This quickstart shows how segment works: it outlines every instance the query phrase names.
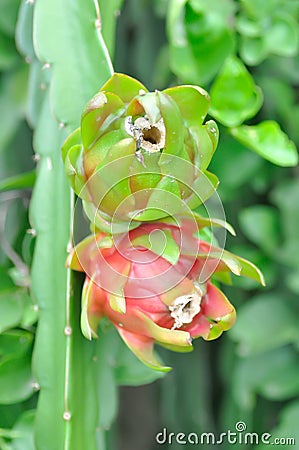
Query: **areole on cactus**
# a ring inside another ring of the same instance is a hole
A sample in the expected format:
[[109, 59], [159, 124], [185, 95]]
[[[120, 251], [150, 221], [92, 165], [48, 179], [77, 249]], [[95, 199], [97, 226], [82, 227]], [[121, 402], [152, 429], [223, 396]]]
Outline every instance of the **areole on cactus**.
[[209, 97], [206, 91], [196, 86], [191, 85], [172, 87], [162, 91], [149, 92], [140, 82], [126, 75], [114, 74], [87, 105], [82, 115], [81, 126], [69, 136], [62, 149], [67, 175], [74, 190], [83, 200], [83, 205], [88, 217], [102, 231], [111, 232], [111, 221], [117, 232], [126, 231], [128, 227], [133, 228], [144, 222], [160, 219], [169, 215], [182, 214], [186, 207], [193, 209], [202, 203], [214, 193], [218, 183], [217, 177], [206, 170], [218, 143], [218, 131], [216, 123], [211, 120], [203, 124], [209, 105]]
[[[207, 224], [207, 220], [195, 214], [192, 218], [179, 218], [175, 221], [168, 221], [143, 224], [128, 233], [112, 236], [99, 231], [85, 239], [75, 247], [68, 260], [68, 264], [72, 269], [85, 272], [86, 276], [82, 296], [81, 324], [84, 335], [88, 338], [96, 337], [98, 324], [102, 317], [107, 317], [117, 329], [121, 337], [140, 360], [153, 369], [166, 371], [170, 369], [163, 366], [153, 352], [153, 347], [155, 343], [175, 351], [184, 352], [192, 350], [192, 339], [199, 337], [209, 340], [217, 338], [235, 323], [235, 310], [222, 291], [212, 283], [212, 278], [218, 275], [232, 273], [250, 277], [264, 284], [263, 276], [257, 268], [249, 262], [212, 245], [196, 237], [197, 232]], [[161, 232], [165, 239], [161, 249]], [[220, 222], [214, 222], [215, 226], [222, 226]]]

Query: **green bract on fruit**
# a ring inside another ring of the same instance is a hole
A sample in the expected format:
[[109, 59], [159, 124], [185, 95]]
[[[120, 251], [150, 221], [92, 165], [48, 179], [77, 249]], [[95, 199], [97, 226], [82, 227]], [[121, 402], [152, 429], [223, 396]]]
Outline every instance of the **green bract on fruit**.
[[218, 139], [218, 130], [215, 121], [203, 123], [209, 107], [209, 96], [202, 88], [189, 85], [172, 87], [162, 91], [149, 92], [139, 81], [122, 74], [114, 74], [88, 104], [82, 116], [81, 127], [70, 135], [63, 146], [63, 156], [68, 177], [74, 190], [83, 200], [85, 210], [90, 220], [101, 230], [111, 232], [111, 221], [115, 226], [113, 233], [131, 229], [146, 221], [158, 220], [164, 217], [185, 212], [187, 208], [193, 209], [203, 202], [213, 194], [218, 184], [218, 178], [206, 170], [217, 145]]
[[[235, 323], [235, 310], [226, 297], [211, 281], [213, 276], [229, 281], [231, 272], [237, 275], [244, 275], [264, 284], [263, 276], [255, 266], [247, 261], [197, 238], [198, 231], [205, 226], [207, 220], [196, 215], [191, 218], [182, 218], [175, 222], [162, 222], [143, 224], [128, 233], [112, 236], [102, 232], [89, 236], [75, 247], [68, 260], [68, 266], [74, 270], [83, 271], [86, 275], [82, 296], [81, 324], [83, 333], [89, 339], [96, 337], [98, 322], [104, 317], [109, 319], [132, 351], [147, 365], [158, 370], [170, 370], [161, 365], [153, 352], [154, 342], [171, 350], [183, 352], [192, 350], [192, 338], [202, 337], [207, 340], [215, 339]], [[224, 225], [216, 221], [215, 226]]]

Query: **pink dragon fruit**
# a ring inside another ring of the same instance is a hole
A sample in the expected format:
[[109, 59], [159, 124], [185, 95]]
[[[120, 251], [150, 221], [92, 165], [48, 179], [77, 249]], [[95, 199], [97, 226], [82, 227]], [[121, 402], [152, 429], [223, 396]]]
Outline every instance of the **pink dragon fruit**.
[[123, 340], [141, 361], [153, 369], [164, 371], [171, 370], [161, 364], [153, 349], [155, 343], [174, 351], [184, 352], [192, 350], [192, 339], [199, 337], [209, 340], [217, 338], [234, 324], [236, 315], [234, 308], [224, 294], [214, 283], [219, 279], [228, 279], [231, 272], [236, 275], [244, 275], [264, 284], [262, 273], [251, 263], [220, 248], [214, 246], [198, 237], [198, 232], [207, 225], [226, 226], [222, 222], [205, 219], [194, 213], [192, 217], [178, 218], [174, 221], [170, 219], [163, 221], [144, 224], [128, 233], [112, 236], [99, 231], [80, 242], [73, 250], [68, 259], [68, 266], [74, 270], [85, 272], [86, 276], [82, 296], [81, 326], [84, 335], [90, 339], [97, 336], [98, 323], [104, 317], [108, 318], [117, 329]]

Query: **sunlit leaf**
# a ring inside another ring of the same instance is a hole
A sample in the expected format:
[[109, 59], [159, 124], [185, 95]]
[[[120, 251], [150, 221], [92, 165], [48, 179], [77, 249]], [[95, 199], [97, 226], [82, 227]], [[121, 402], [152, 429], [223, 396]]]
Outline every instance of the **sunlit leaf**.
[[215, 118], [225, 125], [230, 127], [239, 125], [245, 120], [255, 115], [262, 105], [263, 98], [261, 90], [256, 86], [252, 77], [242, 62], [234, 56], [227, 59], [213, 85], [211, 89], [211, 113]]
[[269, 121], [264, 121], [254, 126], [243, 126], [231, 129], [231, 134], [244, 145], [251, 149], [266, 159], [275, 164], [285, 167], [295, 166], [298, 162], [298, 154], [295, 145], [280, 128], [278, 123], [273, 121], [267, 120]]

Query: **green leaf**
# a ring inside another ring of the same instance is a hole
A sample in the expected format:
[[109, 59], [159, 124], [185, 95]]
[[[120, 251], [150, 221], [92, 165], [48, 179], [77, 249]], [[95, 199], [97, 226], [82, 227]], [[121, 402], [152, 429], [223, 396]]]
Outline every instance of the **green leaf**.
[[258, 77], [258, 81], [264, 93], [265, 99], [264, 105], [265, 111], [268, 115], [272, 110], [277, 114], [284, 124], [284, 119], [289, 116], [293, 116], [293, 111], [295, 100], [294, 96], [294, 92], [291, 85], [285, 81], [279, 78], [274, 78], [266, 74]]
[[266, 294], [257, 296], [241, 308], [239, 308], [238, 315], [238, 319], [235, 326], [230, 332], [230, 336], [239, 343], [239, 352], [243, 355], [248, 355], [257, 354], [298, 340], [298, 328], [296, 316], [288, 304], [284, 294], [279, 295], [276, 291], [276, 293]]
[[195, 2], [190, 2], [186, 4], [185, 17], [185, 24], [187, 37], [193, 54], [196, 59], [197, 69], [200, 75], [199, 84], [206, 84], [214, 77], [227, 57], [233, 52], [235, 44], [234, 36], [228, 24], [228, 18], [231, 12], [230, 7], [230, 2], [225, 2], [229, 7], [226, 15], [218, 7], [219, 3], [212, 5], [203, 3], [199, 4]]
[[12, 37], [13, 39], [15, 30], [15, 25], [17, 17], [19, 5], [19, 0], [1, 0], [1, 7], [2, 11], [5, 11], [5, 14], [2, 14], [0, 18], [0, 29], [6, 34]]
[[16, 287], [14, 285], [14, 284], [11, 279], [6, 268], [2, 266], [0, 266], [0, 291], [1, 291]]
[[5, 34], [4, 32], [0, 30], [0, 70], [2, 71], [6, 71], [10, 69], [17, 64], [18, 60], [19, 60], [19, 56], [16, 51], [13, 39]]
[[2, 119], [0, 123], [0, 151], [3, 151], [7, 146], [16, 132], [24, 115], [27, 89], [23, 87], [27, 85], [28, 68], [25, 65], [10, 73], [3, 74], [0, 87], [0, 110], [6, 112], [2, 115]]
[[0, 338], [0, 356], [1, 360], [6, 360], [12, 357], [20, 357], [30, 353], [31, 348], [33, 340], [33, 336], [30, 332], [22, 330], [11, 330], [1, 333]]
[[268, 51], [277, 55], [285, 56], [290, 57], [296, 55], [298, 51], [299, 35], [297, 22], [295, 18], [281, 12], [278, 17], [274, 17], [268, 31], [264, 36], [266, 48], [268, 49]]
[[297, 203], [298, 198], [299, 194], [299, 181], [296, 177], [291, 179], [286, 179], [276, 186], [270, 195], [272, 202], [278, 207], [280, 211], [280, 215], [285, 239], [289, 240], [294, 243], [298, 238], [298, 234], [299, 212], [298, 208], [294, 207]]
[[225, 62], [211, 89], [211, 106], [210, 110], [212, 115], [223, 124], [230, 127], [238, 126], [245, 120], [254, 116], [261, 107], [263, 100], [262, 91], [255, 84], [253, 79], [240, 59], [234, 57], [230, 57]]
[[[281, 448], [288, 446], [288, 447], [293, 446], [299, 441], [299, 433], [297, 425], [298, 421], [299, 407], [299, 401], [294, 401], [286, 405], [282, 410], [279, 417], [279, 422], [278, 426], [271, 431], [271, 441], [273, 442], [275, 438], [281, 439]], [[269, 448], [267, 444], [259, 444], [258, 447], [254, 447], [254, 450], [266, 450]]]
[[240, 226], [245, 235], [257, 245], [270, 254], [277, 253], [280, 245], [279, 226], [277, 210], [272, 207], [264, 205], [256, 205], [243, 209], [239, 216]]
[[186, 82], [194, 84], [199, 83], [200, 79], [200, 75], [198, 69], [196, 65], [196, 59], [192, 52], [190, 45], [187, 42], [185, 47], [177, 46], [170, 46], [169, 53], [170, 63], [170, 67], [172, 71], [178, 78], [183, 80]]
[[23, 401], [30, 397], [33, 393], [33, 382], [34, 382], [31, 371], [31, 352], [23, 356], [16, 355], [6, 359], [3, 359], [0, 363], [0, 404], [9, 404]]
[[285, 281], [285, 283], [288, 289], [294, 293], [298, 295], [299, 293], [299, 268], [297, 267], [287, 274]]
[[299, 390], [299, 381], [298, 376], [299, 364], [297, 355], [294, 349], [285, 347], [264, 353], [260, 355], [246, 358], [239, 360], [233, 375], [233, 395], [243, 408], [248, 410], [254, 407], [256, 400], [256, 395], [258, 394], [270, 400], [281, 401], [292, 397], [298, 394]]
[[251, 17], [255, 20], [272, 15], [276, 8], [281, 4], [281, 0], [270, 0], [267, 2], [262, 1], [264, 0], [242, 0], [242, 6], [245, 12]]
[[184, 13], [185, 5], [187, 0], [170, 0], [167, 16], [167, 32], [170, 45], [169, 52], [170, 62], [170, 66], [173, 72], [180, 78], [189, 83], [195, 84], [199, 83], [199, 75], [195, 57], [192, 52], [190, 44], [188, 42], [184, 22]]
[[[211, 171], [221, 177], [221, 182], [219, 186], [219, 195], [224, 202], [230, 199], [235, 199], [241, 196], [243, 191], [242, 187], [248, 184], [262, 168], [264, 161], [254, 153], [248, 152], [247, 148], [235, 139], [221, 126], [220, 133], [220, 145], [221, 151], [218, 151], [216, 155], [212, 160], [211, 165]], [[246, 167], [246, 170], [240, 170], [240, 167]]]
[[264, 121], [254, 126], [242, 126], [231, 129], [231, 134], [244, 145], [251, 149], [264, 158], [275, 164], [284, 167], [291, 167], [298, 164], [298, 154], [294, 144], [280, 128], [277, 122], [268, 120], [270, 121]]
[[262, 37], [257, 37], [249, 38], [246, 36], [242, 36], [240, 40], [240, 54], [244, 62], [248, 65], [254, 66], [259, 64], [266, 58], [268, 54], [266, 46], [264, 41]]
[[0, 192], [3, 191], [22, 189], [32, 188], [34, 186], [35, 178], [36, 178], [35, 174], [35, 170], [33, 170], [29, 172], [25, 172], [15, 176], [11, 177], [5, 179], [0, 181]]
[[294, 208], [294, 205], [297, 205], [297, 201], [299, 193], [299, 184], [296, 178], [279, 183], [271, 194], [271, 199], [274, 204], [278, 206], [280, 213], [283, 236], [282, 243], [279, 248], [278, 257], [280, 261], [288, 267], [288, 271], [285, 278], [285, 282], [289, 289], [298, 295], [299, 289], [298, 279], [299, 263], [299, 243], [298, 230], [299, 212], [298, 208]]
[[19, 324], [22, 318], [24, 308], [23, 299], [23, 291], [20, 289], [12, 289], [14, 290], [0, 291], [0, 333]]
[[17, 438], [13, 439], [12, 446], [12, 450], [32, 450], [34, 447], [34, 436], [33, 431], [35, 415], [35, 410], [27, 410], [22, 414], [13, 427], [13, 431], [19, 435]]
[[260, 35], [261, 33], [261, 29], [258, 21], [256, 21], [242, 13], [237, 16], [236, 21], [236, 25], [237, 31], [241, 34], [245, 36], [252, 37], [256, 37]]
[[[267, 288], [274, 286], [276, 282], [278, 274], [278, 269], [273, 259], [265, 255], [266, 254], [256, 247], [252, 246], [247, 242], [242, 245], [238, 244], [230, 246], [230, 250], [235, 254], [241, 254], [245, 258], [256, 265], [261, 271], [263, 275], [262, 279]], [[248, 290], [252, 290], [257, 288], [256, 281], [252, 278], [247, 278], [239, 277], [233, 279], [233, 284], [239, 288]]]
[[21, 323], [21, 327], [26, 329], [26, 328], [30, 327], [37, 322], [38, 316], [38, 310], [37, 305], [34, 304], [32, 300], [29, 296], [26, 296], [24, 300], [24, 309], [22, 318]]

